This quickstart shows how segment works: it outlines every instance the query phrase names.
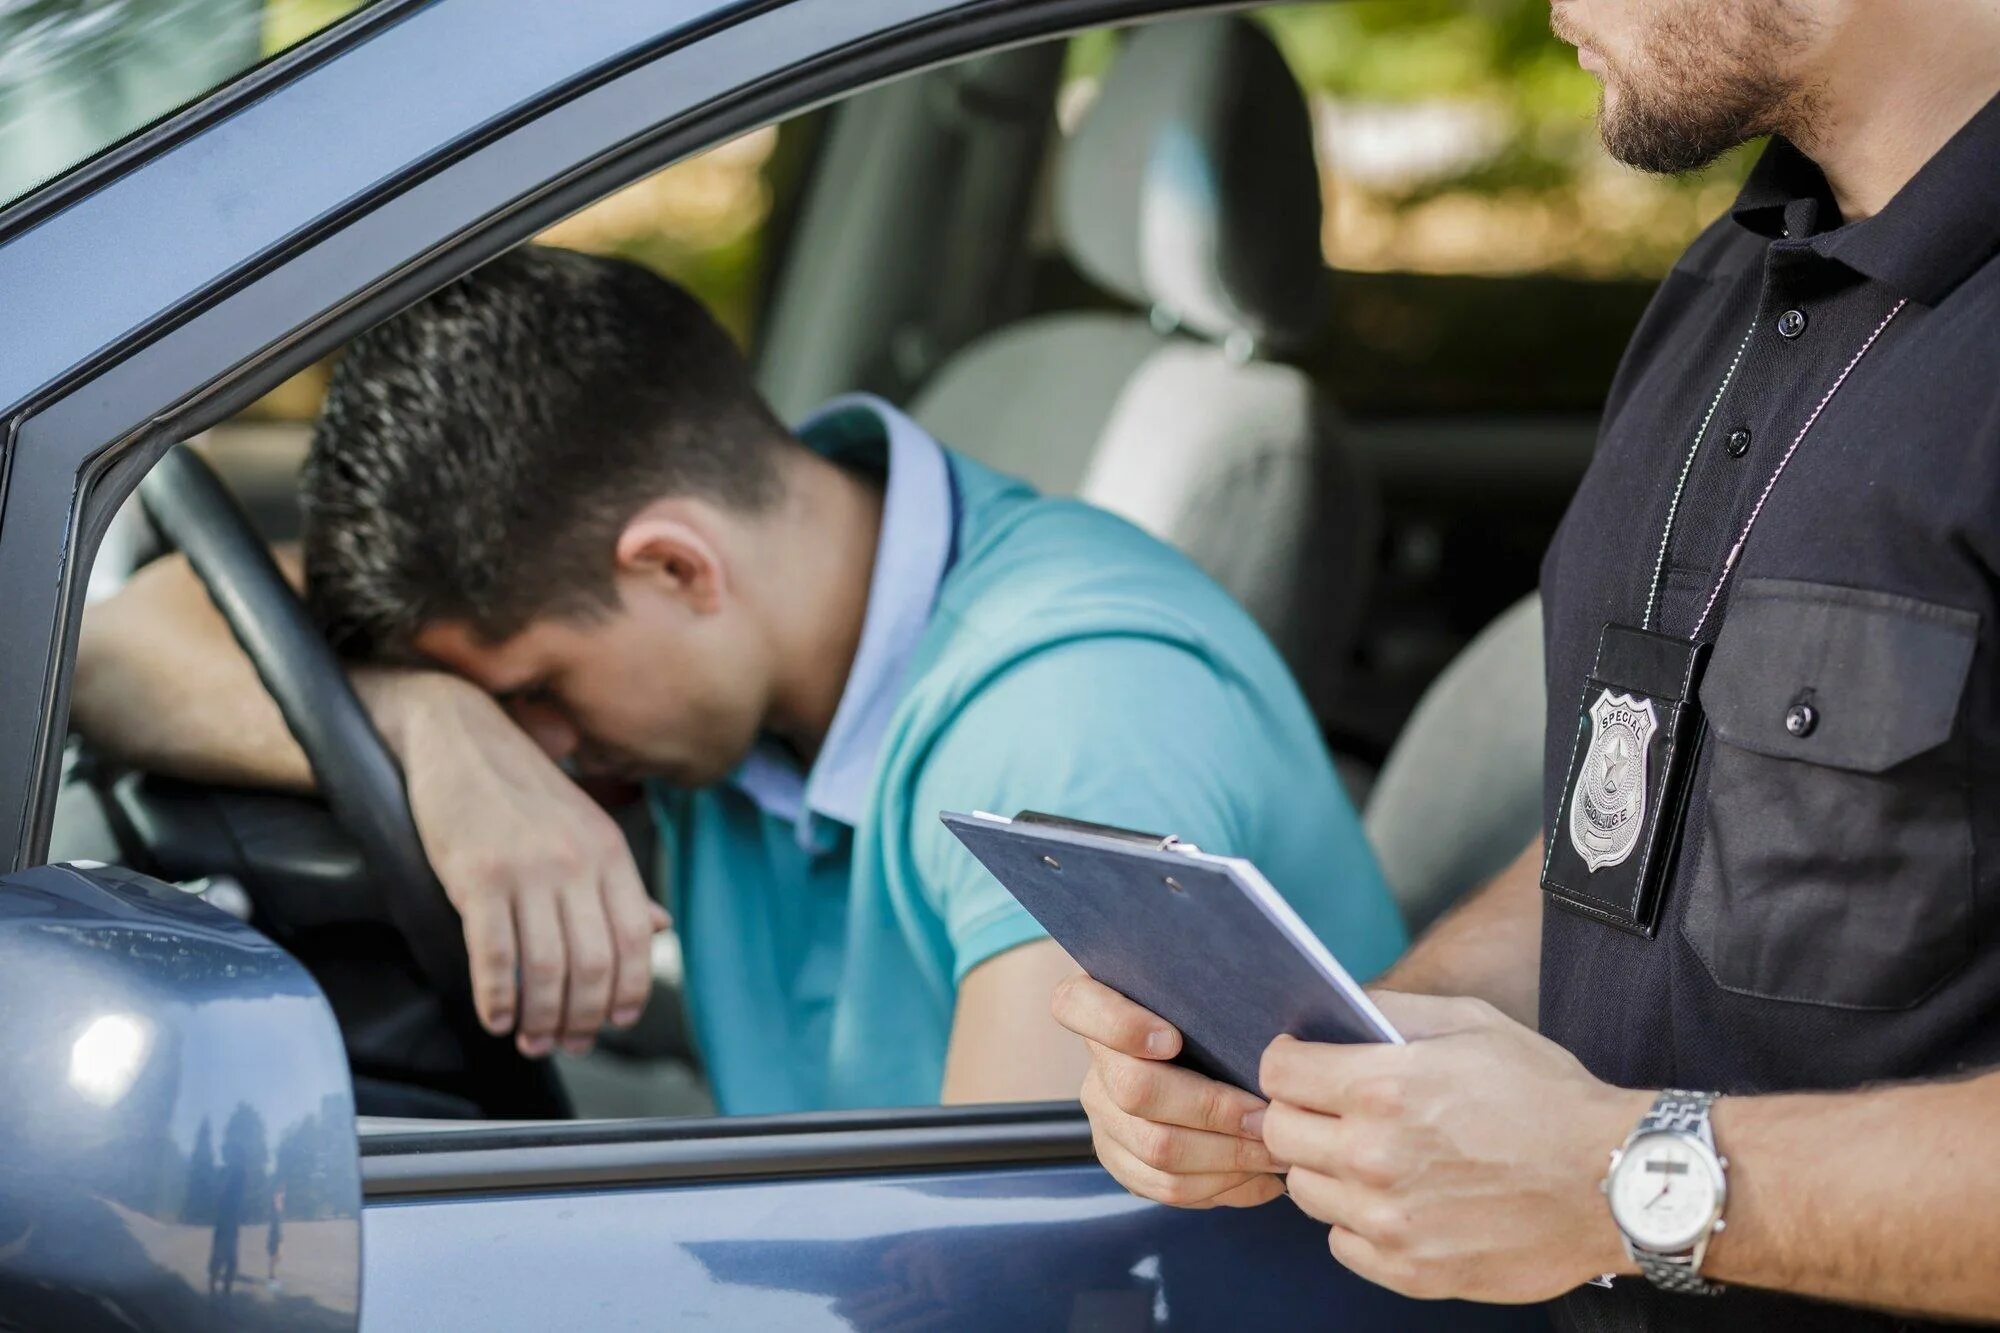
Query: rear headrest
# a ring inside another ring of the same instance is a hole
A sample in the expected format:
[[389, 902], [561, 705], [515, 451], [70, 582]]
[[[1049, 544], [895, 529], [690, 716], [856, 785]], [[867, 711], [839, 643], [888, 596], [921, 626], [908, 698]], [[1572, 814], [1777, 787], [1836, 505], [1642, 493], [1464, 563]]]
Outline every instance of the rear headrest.
[[1259, 346], [1293, 346], [1310, 338], [1318, 324], [1323, 294], [1320, 188], [1310, 121], [1303, 96], [1279, 52], [1260, 28], [1239, 17], [1206, 17], [1157, 23], [1131, 32], [1063, 158], [1057, 194], [1058, 225], [1071, 258], [1092, 279], [1141, 305], [1161, 309], [1191, 331], [1218, 340], [1246, 336]]

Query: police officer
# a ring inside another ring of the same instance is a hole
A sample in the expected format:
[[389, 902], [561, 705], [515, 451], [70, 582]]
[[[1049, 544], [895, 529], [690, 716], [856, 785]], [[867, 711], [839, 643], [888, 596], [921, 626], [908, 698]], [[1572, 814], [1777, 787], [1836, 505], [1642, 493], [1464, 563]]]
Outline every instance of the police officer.
[[1333, 1256], [1368, 1278], [1414, 1295], [1559, 1303], [1559, 1320], [1577, 1328], [1870, 1328], [2000, 1314], [2000, 1073], [2000, 908], [2000, 99], [2000, 7], [1988, 0], [1555, 0], [1554, 25], [1604, 86], [1600, 128], [1612, 154], [1647, 171], [1685, 171], [1758, 134], [1774, 135], [1733, 209], [1706, 231], [1665, 281], [1635, 336], [1609, 398], [1599, 450], [1543, 566], [1549, 697], [1544, 837], [1421, 942], [1386, 978], [1381, 1002], [1409, 1045], [1341, 1048], [1278, 1040], [1262, 1065], [1268, 1104], [1167, 1063], [1180, 1039], [1166, 1023], [1081, 976], [1063, 986], [1057, 1016], [1094, 1044], [1084, 1097], [1102, 1162], [1135, 1192], [1182, 1205], [1257, 1205], [1281, 1193], [1329, 1224]]

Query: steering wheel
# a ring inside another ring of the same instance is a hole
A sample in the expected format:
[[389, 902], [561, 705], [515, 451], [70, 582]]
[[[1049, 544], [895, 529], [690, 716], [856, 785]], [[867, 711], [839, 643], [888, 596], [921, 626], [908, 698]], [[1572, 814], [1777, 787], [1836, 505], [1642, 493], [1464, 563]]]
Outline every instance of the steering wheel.
[[391, 924], [406, 945], [426, 985], [445, 1006], [466, 1075], [481, 1091], [488, 1114], [540, 1117], [567, 1114], [566, 1100], [547, 1065], [526, 1061], [506, 1038], [488, 1035], [479, 1024], [471, 999], [470, 973], [460, 920], [434, 873], [413, 821], [399, 765], [379, 735], [341, 665], [235, 498], [200, 456], [182, 444], [164, 455], [138, 487], [141, 506], [162, 537], [184, 554], [280, 710], [290, 732], [303, 751], [334, 821], [354, 841], [378, 893], [354, 908], [366, 919]]
[[354, 840], [381, 891], [386, 915], [404, 937], [428, 981], [446, 994], [469, 993], [470, 977], [459, 919], [434, 874], [410, 813], [400, 768], [355, 694], [345, 672], [240, 506], [204, 460], [185, 445], [175, 445], [138, 487], [142, 507], [163, 538], [183, 553], [278, 706], [337, 822]]

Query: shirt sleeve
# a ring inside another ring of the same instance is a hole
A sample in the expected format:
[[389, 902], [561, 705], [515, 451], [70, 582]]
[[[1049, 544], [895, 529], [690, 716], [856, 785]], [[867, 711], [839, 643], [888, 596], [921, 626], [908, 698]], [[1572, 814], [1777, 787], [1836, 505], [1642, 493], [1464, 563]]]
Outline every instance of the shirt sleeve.
[[1225, 855], [1242, 845], [1243, 820], [1231, 797], [1230, 772], [1255, 758], [1242, 752], [1247, 712], [1237, 690], [1195, 652], [1165, 641], [1134, 636], [1109, 636], [1069, 641], [1028, 656], [973, 693], [941, 733], [915, 782], [909, 839], [923, 894], [950, 942], [954, 982], [997, 953], [1047, 934], [936, 817], [939, 810], [982, 810], [1007, 816], [1029, 809], [1149, 832], [1171, 833]]

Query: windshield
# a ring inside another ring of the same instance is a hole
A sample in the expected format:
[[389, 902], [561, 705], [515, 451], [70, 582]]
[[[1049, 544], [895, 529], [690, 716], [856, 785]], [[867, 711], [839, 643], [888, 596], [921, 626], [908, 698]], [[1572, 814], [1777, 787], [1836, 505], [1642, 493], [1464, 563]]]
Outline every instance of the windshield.
[[0, 208], [123, 138], [240, 75], [264, 59], [361, 7], [367, 0], [0, 0]]

